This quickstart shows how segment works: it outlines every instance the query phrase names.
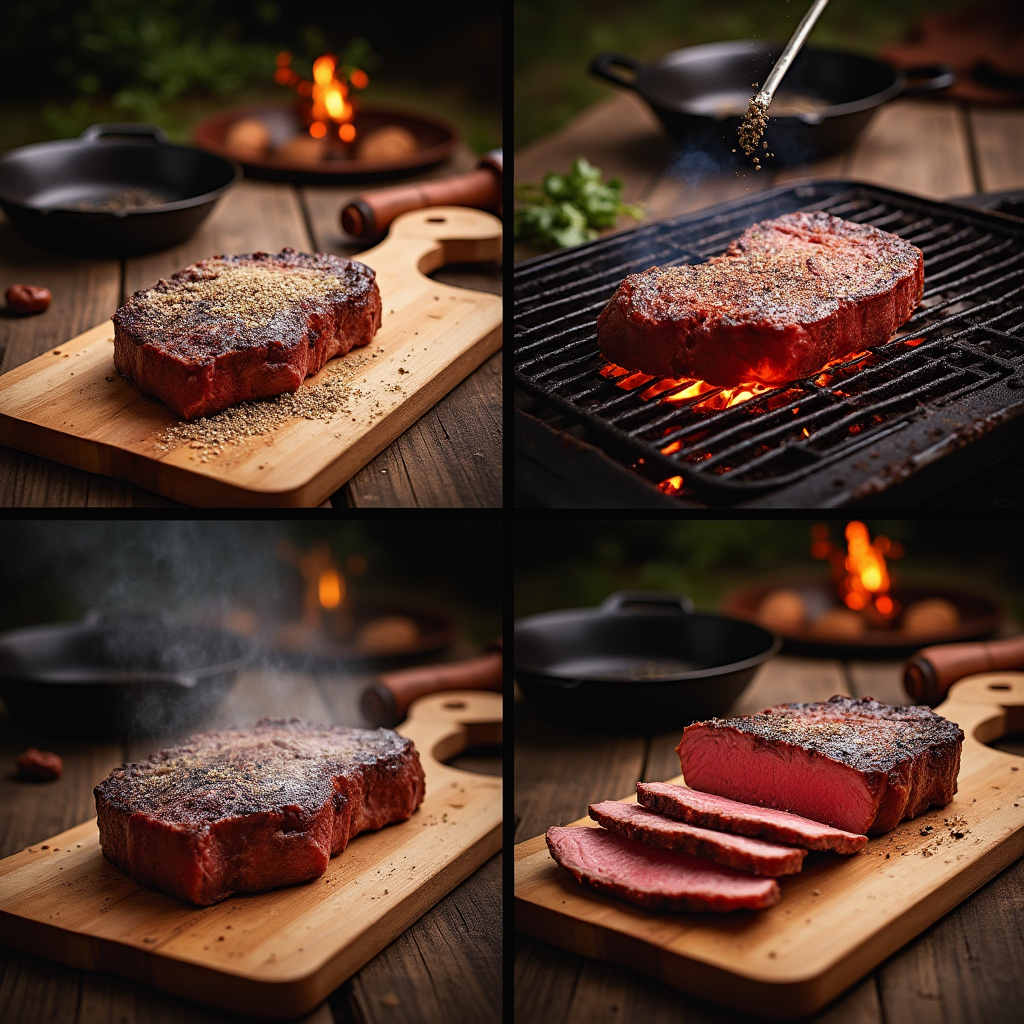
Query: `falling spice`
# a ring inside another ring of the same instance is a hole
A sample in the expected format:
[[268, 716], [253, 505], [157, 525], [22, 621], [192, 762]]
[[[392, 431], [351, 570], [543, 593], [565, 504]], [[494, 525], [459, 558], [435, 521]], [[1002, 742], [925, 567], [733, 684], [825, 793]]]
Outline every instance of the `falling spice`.
[[767, 107], [756, 94], [750, 101], [747, 111], [739, 127], [738, 134], [740, 147], [747, 156], [752, 156], [756, 171], [760, 169], [760, 158], [756, 155], [756, 151], [768, 121]]

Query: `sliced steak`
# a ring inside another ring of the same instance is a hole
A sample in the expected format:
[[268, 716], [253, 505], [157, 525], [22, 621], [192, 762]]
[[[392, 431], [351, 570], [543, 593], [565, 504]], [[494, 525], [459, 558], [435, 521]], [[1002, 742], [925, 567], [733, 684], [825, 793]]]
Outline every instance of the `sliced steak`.
[[695, 854], [751, 874], [773, 877], [797, 873], [801, 870], [806, 850], [783, 846], [682, 823], [634, 804], [606, 801], [589, 807], [589, 816], [611, 832], [657, 847]]
[[652, 910], [683, 911], [730, 911], [740, 909], [761, 909], [775, 904], [782, 897], [775, 879], [755, 877], [689, 854], [659, 849], [599, 828], [554, 826], [547, 830], [546, 840], [553, 859], [581, 882], [586, 882], [595, 889]]
[[139, 881], [200, 905], [210, 905], [236, 893], [261, 891], [316, 879], [356, 834], [409, 818], [424, 798], [424, 775], [414, 744], [393, 731], [324, 727], [292, 721], [264, 719], [248, 730], [201, 733], [180, 746], [155, 753], [147, 760], [117, 767], [95, 790], [101, 848], [111, 861]]
[[373, 270], [358, 262], [324, 253], [308, 255], [287, 247], [276, 254], [261, 252], [237, 256], [220, 256], [194, 264], [149, 288], [135, 293], [114, 315], [114, 363], [119, 372], [186, 419], [210, 415], [246, 399], [264, 398], [296, 390], [306, 377], [317, 373], [327, 360], [371, 341], [381, 322], [381, 301]]
[[893, 829], [899, 822], [948, 803], [956, 794], [963, 730], [926, 707], [889, 706], [873, 700], [835, 696], [825, 703], [779, 705], [754, 715], [695, 723], [685, 729], [677, 751], [688, 787], [752, 804], [784, 810], [854, 833], [878, 835]]
[[756, 224], [730, 244], [726, 253], [700, 264], [652, 269], [626, 277], [598, 319], [597, 338], [602, 355], [614, 364], [660, 377], [699, 379], [722, 387], [755, 382], [775, 385], [809, 376], [830, 361], [885, 342], [910, 316], [923, 295], [924, 273], [922, 251], [896, 235], [819, 212], [786, 215]]
[[738, 835], [754, 837], [818, 851], [833, 851], [843, 854], [854, 854], [868, 842], [867, 837], [846, 832], [793, 814], [739, 802], [715, 795], [665, 783], [641, 783], [637, 786], [639, 803], [650, 810], [687, 823]]

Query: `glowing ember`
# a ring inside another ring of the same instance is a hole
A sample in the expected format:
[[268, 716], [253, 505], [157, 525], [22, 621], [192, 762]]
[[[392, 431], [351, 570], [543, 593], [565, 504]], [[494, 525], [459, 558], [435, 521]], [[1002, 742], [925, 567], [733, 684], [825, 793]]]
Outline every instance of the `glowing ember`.
[[681, 450], [682, 446], [681, 442], [677, 440], [673, 442], [661, 449], [661, 453], [667, 455], [672, 454]]
[[337, 60], [331, 55], [322, 55], [313, 62], [313, 82], [303, 80], [291, 67], [292, 54], [283, 50], [277, 57], [277, 69], [274, 76], [275, 82], [292, 87], [300, 96], [309, 97], [310, 103], [307, 115], [310, 121], [309, 134], [315, 138], [322, 138], [331, 133], [347, 144], [356, 138], [356, 129], [352, 123], [356, 112], [354, 100], [351, 94], [353, 89], [364, 89], [368, 84], [368, 76], [359, 68], [342, 68], [339, 78]]
[[674, 476], [665, 480], [658, 484], [658, 490], [663, 493], [671, 495], [680, 493], [683, 488], [683, 480], [682, 476]]
[[332, 609], [338, 606], [344, 597], [344, 582], [338, 571], [332, 570], [326, 570], [321, 573], [318, 583], [318, 594], [320, 605], [326, 609]]
[[847, 545], [845, 553], [840, 549], [834, 548], [828, 539], [828, 528], [822, 525], [813, 526], [811, 553], [814, 558], [830, 560], [836, 573], [839, 595], [847, 607], [853, 611], [866, 613], [875, 620], [892, 620], [901, 609], [889, 592], [891, 583], [886, 557], [897, 558], [902, 555], [902, 548], [881, 534], [872, 542], [867, 528], [863, 522], [853, 521], [846, 525], [845, 534]]

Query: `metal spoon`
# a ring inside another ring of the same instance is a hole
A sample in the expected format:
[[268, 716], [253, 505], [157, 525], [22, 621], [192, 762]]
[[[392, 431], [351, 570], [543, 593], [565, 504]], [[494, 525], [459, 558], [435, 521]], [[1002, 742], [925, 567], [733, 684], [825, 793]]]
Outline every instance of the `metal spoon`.
[[804, 16], [770, 73], [763, 87], [754, 98], [754, 102], [763, 109], [767, 109], [779, 85], [829, 0], [815, 0]]

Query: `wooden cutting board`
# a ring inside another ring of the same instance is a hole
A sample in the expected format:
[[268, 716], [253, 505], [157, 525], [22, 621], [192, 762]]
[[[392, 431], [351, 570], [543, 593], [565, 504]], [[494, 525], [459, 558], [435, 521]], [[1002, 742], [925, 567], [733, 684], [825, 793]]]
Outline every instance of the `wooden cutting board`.
[[436, 282], [424, 275], [447, 263], [501, 259], [501, 222], [491, 214], [466, 208], [440, 207], [408, 213], [396, 219], [383, 243], [355, 258], [375, 269], [383, 303], [383, 325], [369, 346], [329, 362], [304, 388], [340, 372], [358, 393], [331, 421], [293, 419], [266, 436], [253, 438], [204, 461], [188, 440], [160, 451], [157, 435], [180, 421], [167, 407], [123, 380], [113, 366], [113, 327], [109, 320], [0, 377], [0, 442], [81, 469], [121, 479], [187, 504], [210, 507], [298, 507], [319, 505], [501, 346], [502, 298]]
[[426, 774], [426, 799], [409, 821], [357, 836], [320, 879], [295, 887], [230, 899], [203, 909], [138, 885], [102, 857], [95, 818], [0, 862], [0, 943], [73, 966], [116, 974], [191, 999], [254, 1016], [277, 1018], [307, 1013], [501, 847], [501, 779], [460, 770], [438, 763], [469, 745], [501, 742], [501, 695], [487, 692], [463, 691], [420, 698], [399, 731], [416, 742]]
[[[582, 955], [619, 964], [706, 999], [763, 1016], [790, 1018], [815, 1012], [1024, 853], [1024, 758], [985, 746], [983, 741], [1024, 728], [1024, 673], [1000, 673], [969, 677], [954, 686], [938, 713], [960, 724], [965, 733], [958, 794], [950, 805], [905, 823], [849, 858], [810, 853], [803, 873], [780, 880], [782, 901], [767, 911], [715, 915], [654, 913], [584, 888], [550, 858], [542, 836], [515, 847], [515, 926], [522, 932]], [[943, 822], [959, 815], [964, 823], [950, 827]], [[598, 826], [587, 817], [574, 824]], [[682, 785], [682, 775], [668, 781]]]

